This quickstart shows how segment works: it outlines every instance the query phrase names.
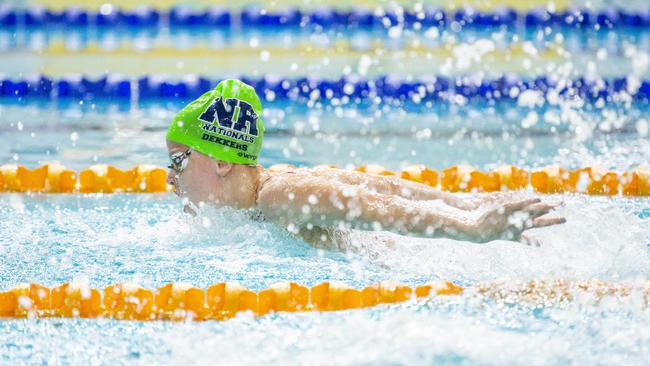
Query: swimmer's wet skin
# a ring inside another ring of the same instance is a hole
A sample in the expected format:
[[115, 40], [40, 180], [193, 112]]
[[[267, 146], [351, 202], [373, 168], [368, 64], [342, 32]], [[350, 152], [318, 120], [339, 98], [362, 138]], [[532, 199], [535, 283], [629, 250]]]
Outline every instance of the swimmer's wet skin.
[[[481, 242], [499, 239], [528, 241], [523, 232], [528, 229], [564, 223], [565, 218], [545, 216], [556, 206], [534, 198], [523, 198], [507, 194], [495, 194], [468, 201], [425, 185], [392, 177], [367, 175], [362, 173], [328, 168], [300, 169], [282, 172], [268, 172], [257, 164], [262, 145], [264, 131], [261, 102], [252, 87], [238, 80], [224, 80], [214, 89], [206, 93], [179, 112], [167, 131], [167, 147], [171, 161], [168, 182], [174, 186], [174, 192], [184, 199], [191, 212], [204, 204], [259, 210], [264, 217], [303, 237], [309, 243], [321, 246], [341, 240], [341, 232], [349, 229], [384, 230], [406, 235], [429, 237], [443, 237]], [[454, 209], [444, 211], [427, 207], [426, 201], [439, 200]], [[480, 208], [485, 211], [477, 218], [473, 211]]]

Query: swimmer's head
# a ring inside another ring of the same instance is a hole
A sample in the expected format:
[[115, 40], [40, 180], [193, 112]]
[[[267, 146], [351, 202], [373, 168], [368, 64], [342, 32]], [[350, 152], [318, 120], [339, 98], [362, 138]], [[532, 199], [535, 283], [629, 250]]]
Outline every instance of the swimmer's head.
[[189, 104], [178, 113], [169, 127], [167, 134], [167, 140], [176, 143], [181, 144], [210, 157], [225, 162], [240, 164], [254, 165], [258, 163], [258, 158], [261, 150], [264, 130], [262, 119], [262, 109], [260, 100], [256, 93], [254, 88], [238, 80], [227, 79], [221, 82], [212, 90], [204, 94], [196, 100]]
[[202, 203], [246, 207], [250, 205], [251, 192], [255, 189], [256, 175], [260, 169], [257, 163], [261, 148], [264, 129], [261, 117], [262, 112], [260, 101], [252, 87], [238, 80], [224, 80], [214, 89], [206, 93], [179, 112], [169, 127], [167, 135], [167, 147], [170, 158], [170, 168], [167, 181], [174, 186], [174, 192], [187, 200], [186, 204], [200, 205]]

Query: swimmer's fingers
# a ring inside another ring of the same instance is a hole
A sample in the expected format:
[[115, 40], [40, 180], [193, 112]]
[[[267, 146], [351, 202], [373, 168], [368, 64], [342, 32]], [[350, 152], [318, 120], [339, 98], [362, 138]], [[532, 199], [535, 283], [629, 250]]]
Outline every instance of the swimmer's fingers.
[[564, 201], [555, 201], [553, 202], [543, 202], [543, 204], [544, 204], [551, 207], [553, 209], [558, 208], [564, 206]]
[[543, 203], [536, 203], [524, 208], [523, 212], [524, 211], [530, 214], [533, 219], [544, 215], [548, 213], [556, 207], [556, 205]]
[[563, 217], [539, 217], [533, 220], [533, 227], [536, 228], [549, 226], [566, 223], [566, 219]]
[[480, 200], [482, 204], [488, 205], [488, 207], [503, 206], [509, 203], [520, 201], [522, 200], [521, 194], [510, 192], [492, 192], [490, 193], [486, 193]]
[[540, 199], [536, 198], [532, 199], [527, 199], [519, 200], [514, 202], [508, 203], [503, 206], [505, 210], [512, 212], [512, 211], [516, 211], [521, 210], [529, 206], [540, 203], [541, 201]]

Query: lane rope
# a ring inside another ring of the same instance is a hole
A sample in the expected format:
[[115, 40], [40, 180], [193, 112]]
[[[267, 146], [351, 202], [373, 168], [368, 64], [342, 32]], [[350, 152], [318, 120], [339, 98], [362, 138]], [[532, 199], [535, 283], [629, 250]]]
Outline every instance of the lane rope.
[[[459, 97], [471, 100], [515, 101], [524, 93], [528, 91], [536, 93], [546, 100], [581, 99], [590, 101], [627, 102], [634, 100], [647, 103], [650, 99], [650, 80], [633, 80], [627, 77], [590, 80], [583, 78], [559, 81], [549, 75], [528, 79], [509, 73], [496, 79], [480, 79], [467, 76], [452, 78], [440, 76], [417, 80], [406, 80], [390, 75], [383, 76], [373, 79], [363, 79], [352, 76], [331, 79], [310, 77], [288, 78], [270, 75], [260, 78], [241, 76], [241, 80], [252, 86], [265, 101], [286, 100], [303, 102], [313, 100], [335, 100], [341, 102], [373, 101], [377, 98], [389, 101], [409, 101], [417, 103], [424, 101], [454, 101]], [[212, 88], [220, 79], [190, 74], [180, 78], [161, 75], [146, 75], [136, 79], [116, 74], [111, 74], [95, 78], [77, 74], [54, 79], [44, 75], [33, 75], [17, 79], [0, 76], [0, 97], [12, 98], [79, 99], [87, 100], [109, 98], [121, 101], [166, 99], [184, 101], [196, 98]]]
[[122, 283], [109, 286], [102, 291], [82, 285], [66, 283], [51, 289], [34, 283], [20, 284], [7, 291], [0, 292], [0, 318], [51, 317], [74, 317], [89, 318], [104, 317], [122, 320], [221, 320], [233, 317], [239, 312], [250, 311], [259, 316], [275, 312], [330, 311], [372, 307], [381, 304], [396, 303], [432, 295], [453, 295], [462, 293], [463, 288], [446, 281], [428, 283], [414, 288], [389, 281], [383, 281], [358, 291], [341, 282], [324, 282], [311, 288], [292, 282], [279, 283], [258, 292], [248, 290], [236, 282], [217, 283], [204, 290], [185, 283], [171, 283], [152, 291], [131, 283]]
[[[539, 193], [578, 193], [594, 195], [650, 196], [650, 165], [642, 165], [627, 172], [616, 172], [597, 166], [591, 166], [570, 170], [555, 165], [529, 170], [509, 165], [503, 165], [491, 171], [484, 172], [467, 165], [452, 166], [440, 171], [433, 170], [423, 165], [412, 165], [397, 171], [391, 171], [380, 165], [368, 164], [353, 169], [365, 173], [386, 176], [393, 176], [428, 185], [448, 192], [490, 192], [529, 189]], [[77, 173], [58, 163], [49, 163], [34, 169], [15, 164], [7, 164], [0, 166], [0, 192], [80, 193], [145, 193], [166, 192], [172, 189], [166, 182], [167, 171], [163, 168], [150, 165], [138, 165], [125, 171], [107, 164], [96, 164]], [[277, 164], [269, 167], [269, 171], [278, 172], [297, 168], [287, 164]], [[334, 165], [318, 165], [322, 168], [338, 168]]]
[[39, 27], [46, 26], [85, 27], [91, 26], [132, 28], [178, 26], [184, 27], [203, 26], [231, 27], [238, 26], [273, 28], [306, 26], [324, 28], [341, 27], [374, 28], [387, 29], [399, 25], [415, 29], [452, 26], [495, 27], [505, 26], [591, 28], [597, 29], [619, 27], [650, 27], [650, 8], [636, 11], [617, 7], [607, 7], [600, 10], [571, 8], [551, 12], [545, 6], [522, 12], [504, 6], [491, 11], [479, 11], [469, 7], [462, 7], [456, 10], [446, 10], [434, 7], [427, 7], [417, 11], [405, 7], [398, 11], [388, 8], [373, 10], [361, 7], [350, 10], [341, 10], [331, 7], [303, 11], [295, 7], [276, 10], [270, 10], [257, 6], [244, 7], [241, 11], [218, 6], [196, 9], [189, 7], [174, 7], [166, 11], [144, 6], [133, 9], [121, 9], [115, 6], [102, 6], [99, 11], [91, 11], [78, 7], [69, 7], [59, 11], [42, 7], [16, 8], [5, 6], [0, 8], [0, 27]]
[[155, 290], [150, 290], [133, 283], [120, 283], [111, 285], [101, 290], [78, 283], [67, 283], [51, 288], [32, 283], [19, 284], [8, 290], [0, 292], [0, 318], [103, 318], [144, 321], [161, 320], [184, 321], [226, 320], [242, 312], [248, 312], [258, 316], [281, 312], [336, 311], [367, 308], [383, 304], [394, 304], [440, 296], [462, 295], [474, 296], [506, 306], [521, 305], [536, 309], [553, 306], [565, 307], [569, 302], [597, 306], [603, 301], [609, 309], [614, 303], [647, 309], [650, 304], [650, 281], [642, 280], [631, 283], [609, 283], [594, 279], [586, 281], [544, 280], [480, 283], [466, 289], [448, 281], [434, 281], [415, 287], [410, 287], [391, 281], [382, 281], [359, 290], [353, 288], [342, 282], [323, 282], [310, 288], [293, 282], [278, 283], [258, 292], [247, 289], [236, 282], [224, 282], [211, 285], [206, 289], [194, 287], [186, 283], [170, 283]]

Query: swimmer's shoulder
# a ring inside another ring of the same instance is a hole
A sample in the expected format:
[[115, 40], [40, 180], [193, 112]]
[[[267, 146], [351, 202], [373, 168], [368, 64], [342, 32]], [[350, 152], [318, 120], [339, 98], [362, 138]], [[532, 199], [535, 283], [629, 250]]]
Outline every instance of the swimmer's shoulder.
[[269, 196], [275, 195], [281, 191], [292, 188], [297, 185], [306, 178], [309, 177], [308, 168], [293, 168], [288, 170], [276, 171], [265, 170], [260, 180], [260, 184], [258, 192], [258, 200], [263, 200]]
[[363, 173], [330, 167], [320, 166], [322, 167], [304, 168], [289, 168], [278, 171], [264, 171], [260, 186], [258, 193], [260, 198], [264, 194], [275, 194], [279, 191], [290, 191], [295, 193], [307, 190], [309, 194], [309, 189], [315, 189], [322, 188], [329, 185], [356, 183], [364, 178], [368, 179], [368, 175]]
[[330, 184], [336, 183], [337, 179], [320, 168], [292, 168], [286, 170], [271, 172], [267, 170], [263, 173], [258, 191], [257, 202], [258, 207], [275, 206], [279, 203], [285, 206], [287, 202], [293, 200], [300, 202], [305, 198], [317, 191], [321, 191]]
[[263, 209], [281, 199], [286, 199], [287, 191], [296, 184], [295, 179], [301, 175], [301, 169], [297, 168], [290, 169], [279, 171], [275, 171], [265, 170], [260, 178], [260, 181], [257, 193], [257, 198], [256, 203], [259, 208]]

